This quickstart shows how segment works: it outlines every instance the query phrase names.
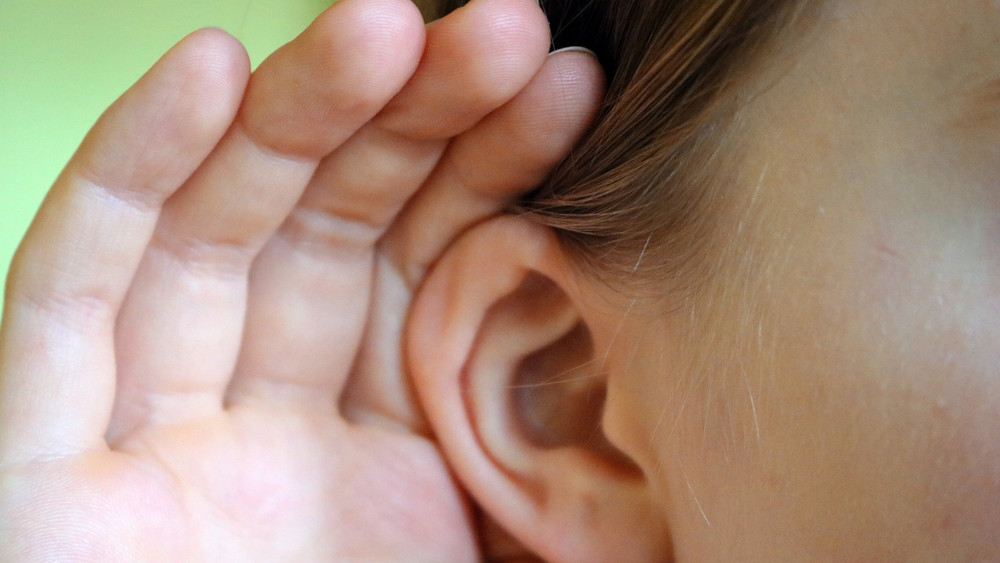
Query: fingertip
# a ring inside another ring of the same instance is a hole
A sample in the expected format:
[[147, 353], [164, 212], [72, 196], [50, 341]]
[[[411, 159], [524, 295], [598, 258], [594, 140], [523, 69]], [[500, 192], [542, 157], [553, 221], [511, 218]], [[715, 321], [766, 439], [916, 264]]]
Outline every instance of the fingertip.
[[221, 119], [227, 126], [240, 103], [251, 72], [249, 56], [241, 42], [229, 33], [219, 28], [205, 27], [189, 34], [165, 55], [161, 61], [175, 73], [181, 90], [192, 102], [190, 110], [198, 113], [196, 122], [208, 124]]
[[606, 75], [598, 58], [594, 52], [584, 47], [568, 47], [550, 53], [546, 65], [551, 68], [545, 69], [552, 73], [555, 85], [570, 101], [574, 101], [590, 107], [595, 111], [606, 93]]
[[273, 152], [311, 161], [322, 159], [380, 111], [403, 87], [416, 70], [424, 45], [424, 25], [418, 9], [408, 0], [341, 0], [325, 11], [296, 39], [277, 50], [256, 69], [250, 82], [239, 121], [253, 141]]
[[471, 73], [465, 78], [469, 88], [481, 90], [476, 94], [486, 99], [502, 102], [508, 100], [521, 90], [543, 63], [551, 42], [548, 20], [536, 0], [477, 0], [467, 5], [462, 12], [455, 14], [465, 20], [450, 28], [463, 35], [453, 39], [454, 44], [447, 47], [478, 52], [480, 60], [489, 61], [490, 65], [479, 65], [480, 74]]
[[415, 69], [424, 45], [425, 29], [420, 11], [411, 0], [340, 0], [318, 17], [306, 32], [328, 45], [318, 45], [332, 56], [339, 58], [345, 57], [343, 50], [345, 35], [356, 35], [355, 47], [357, 51], [356, 59], [369, 64], [373, 59], [399, 66], [399, 59], [405, 57], [412, 59], [409, 72]]
[[247, 62], [247, 53], [241, 42], [235, 37], [222, 28], [214, 26], [206, 26], [190, 33], [177, 43], [174, 49], [180, 52], [192, 51], [197, 54], [208, 55], [214, 57], [220, 56], [229, 61], [241, 63]]
[[571, 46], [552, 51], [548, 56], [548, 61], [556, 61], [566, 67], [571, 80], [578, 81], [585, 81], [603, 96], [607, 85], [606, 73], [598, 56], [594, 51], [582, 46]]
[[238, 39], [221, 28], [215, 27], [205, 27], [190, 33], [180, 44], [182, 48], [192, 50], [195, 61], [202, 63], [206, 70], [216, 72], [218, 76], [248, 76], [250, 71], [250, 63], [248, 54], [244, 46]]
[[505, 131], [500, 137], [517, 140], [518, 152], [527, 159], [521, 163], [523, 170], [533, 169], [525, 162], [532, 162], [542, 170], [547, 170], [565, 155], [570, 148], [590, 126], [604, 99], [606, 82], [604, 72], [596, 57], [584, 50], [570, 49], [552, 53], [530, 83], [509, 103], [484, 121], [484, 131], [494, 128]]
[[[350, 31], [358, 37], [352, 44], [364, 47], [348, 62], [369, 70], [368, 83], [364, 85], [365, 89], [371, 91], [373, 99], [377, 99], [374, 110], [380, 110], [388, 100], [399, 92], [416, 70], [425, 47], [426, 35], [423, 19], [416, 5], [411, 0], [347, 0], [356, 13], [346, 21], [354, 28]], [[342, 44], [338, 43], [342, 52]]]
[[65, 171], [71, 176], [82, 177], [116, 195], [154, 209], [193, 172], [227, 130], [238, 110], [249, 75], [249, 60], [241, 44], [229, 34], [217, 29], [203, 29], [188, 35], [170, 49], [124, 94], [105, 111], [85, 138]]
[[458, 134], [472, 126], [485, 115], [506, 103], [525, 87], [543, 64], [549, 50], [550, 40], [548, 22], [536, 0], [475, 0], [427, 26], [426, 46], [418, 69], [406, 87], [379, 116], [380, 126], [413, 138], [430, 139], [444, 139]]

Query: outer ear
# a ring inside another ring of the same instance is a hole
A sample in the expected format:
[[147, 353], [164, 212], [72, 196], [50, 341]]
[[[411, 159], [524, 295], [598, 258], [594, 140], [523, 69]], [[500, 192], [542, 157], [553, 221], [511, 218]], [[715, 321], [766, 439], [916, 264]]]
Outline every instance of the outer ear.
[[606, 374], [596, 351], [608, 345], [591, 336], [615, 332], [595, 323], [611, 323], [583, 302], [578, 278], [551, 231], [522, 218], [500, 217], [473, 228], [442, 256], [418, 295], [409, 325], [408, 354], [418, 393], [439, 441], [461, 481], [484, 509], [526, 547], [549, 561], [651, 561], [669, 558], [670, 547], [662, 516], [651, 502], [644, 477], [626, 457], [607, 443], [600, 427]]

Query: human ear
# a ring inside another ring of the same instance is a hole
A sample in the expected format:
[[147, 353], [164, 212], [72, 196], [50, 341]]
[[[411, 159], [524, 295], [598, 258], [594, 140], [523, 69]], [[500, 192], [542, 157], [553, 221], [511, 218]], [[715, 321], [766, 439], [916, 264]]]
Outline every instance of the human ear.
[[521, 217], [506, 216], [477, 225], [445, 252], [417, 296], [409, 325], [408, 356], [416, 388], [438, 440], [460, 480], [486, 512], [527, 548], [549, 561], [650, 561], [669, 557], [669, 539], [640, 470], [603, 438], [601, 423], [607, 375], [599, 352], [610, 344], [614, 320], [586, 300], [581, 275], [571, 265], [552, 232]]

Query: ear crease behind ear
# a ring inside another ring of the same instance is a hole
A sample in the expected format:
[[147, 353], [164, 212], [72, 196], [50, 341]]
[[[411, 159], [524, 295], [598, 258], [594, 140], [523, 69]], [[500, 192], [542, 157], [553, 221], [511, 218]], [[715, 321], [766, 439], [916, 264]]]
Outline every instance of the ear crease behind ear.
[[645, 480], [634, 464], [607, 441], [601, 429], [606, 383], [605, 365], [594, 349], [604, 349], [591, 335], [609, 333], [587, 325], [602, 316], [590, 314], [577, 289], [579, 280], [551, 231], [522, 218], [502, 217], [474, 227], [443, 255], [418, 296], [411, 317], [408, 354], [416, 386], [435, 433], [456, 473], [478, 503], [518, 540], [549, 561], [659, 560], [669, 556], [669, 540], [659, 514], [649, 498]]

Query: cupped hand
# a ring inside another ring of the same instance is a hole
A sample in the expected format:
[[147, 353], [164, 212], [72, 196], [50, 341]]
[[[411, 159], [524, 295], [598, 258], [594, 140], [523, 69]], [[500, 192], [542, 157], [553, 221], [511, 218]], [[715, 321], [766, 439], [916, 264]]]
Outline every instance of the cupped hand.
[[585, 128], [601, 96], [600, 71], [592, 57], [574, 52], [547, 55], [548, 25], [534, 0], [479, 0], [426, 28], [407, 0], [342, 0], [251, 74], [241, 45], [219, 30], [202, 30], [182, 40], [101, 117], [50, 191], [11, 267], [0, 339], [0, 560], [145, 561], [471, 560], [480, 555], [471, 510], [422, 422], [400, 362], [400, 333], [412, 291], [441, 249], [464, 228], [500, 210], [507, 199], [539, 182]]

